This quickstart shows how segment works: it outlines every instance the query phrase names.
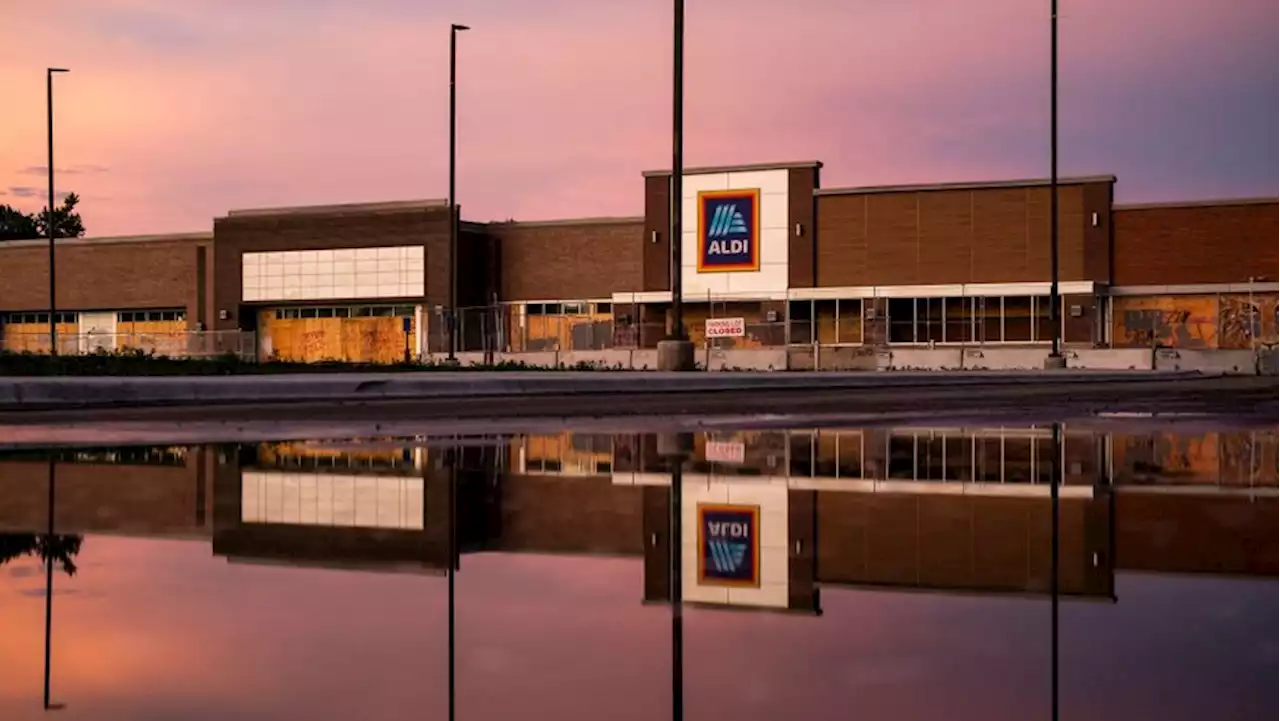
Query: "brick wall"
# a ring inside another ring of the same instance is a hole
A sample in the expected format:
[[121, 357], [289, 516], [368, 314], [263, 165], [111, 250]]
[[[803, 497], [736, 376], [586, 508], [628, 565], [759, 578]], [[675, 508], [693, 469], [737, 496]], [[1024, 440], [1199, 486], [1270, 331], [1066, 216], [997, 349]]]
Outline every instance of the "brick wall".
[[[818, 495], [818, 572], [821, 583], [881, 585], [994, 592], [1024, 593], [1048, 591], [1051, 565], [1051, 513], [1048, 499], [995, 498], [962, 496], [871, 493], [827, 493]], [[1092, 567], [1092, 551], [1107, 552], [1105, 501], [1064, 499], [1061, 508], [1061, 580], [1063, 593], [1106, 595], [1109, 591], [1109, 569]]]
[[[211, 484], [199, 469], [203, 454], [193, 454], [185, 467], [56, 463], [55, 531], [59, 533], [120, 533], [150, 536], [204, 534], [209, 532]], [[6, 531], [41, 532], [47, 528], [48, 491], [48, 463], [43, 461], [0, 461], [0, 528]]]
[[[212, 238], [175, 236], [171, 239], [155, 238], [132, 242], [114, 239], [60, 241], [57, 247], [57, 307], [62, 310], [186, 309], [189, 323], [193, 325], [200, 311], [197, 277], [198, 253], [208, 252]], [[0, 311], [44, 310], [48, 308], [48, 245], [38, 241], [0, 242]]]
[[501, 496], [501, 534], [498, 543], [505, 550], [531, 552], [590, 553], [640, 555], [643, 551], [642, 487], [612, 484], [608, 476], [588, 477], [513, 475], [503, 476]]
[[[1040, 184], [1021, 187], [930, 188], [824, 194], [818, 196], [817, 287], [1047, 281], [1050, 277], [1050, 198], [1048, 188]], [[1107, 228], [1110, 180], [1060, 186], [1060, 279], [1107, 281], [1104, 263], [1109, 247]], [[1093, 212], [1098, 212], [1098, 226], [1093, 226]]]
[[[216, 329], [233, 329], [251, 323], [249, 316], [240, 319], [241, 283], [241, 256], [245, 252], [421, 245], [425, 248], [425, 288], [427, 305], [447, 305], [449, 277], [449, 210], [443, 203], [411, 208], [369, 209], [307, 209], [303, 212], [233, 215], [214, 219], [215, 254], [213, 278], [214, 299], [211, 317]], [[226, 319], [218, 318], [218, 311], [229, 311]], [[410, 302], [421, 302], [423, 298], [404, 298]], [[391, 303], [396, 299], [378, 299]]]
[[1277, 279], [1277, 241], [1278, 213], [1276, 199], [1214, 203], [1117, 207], [1114, 212], [1115, 240], [1112, 283], [1117, 286], [1219, 283], [1245, 283], [1250, 276], [1262, 276], [1275, 283]]
[[509, 300], [609, 298], [613, 292], [642, 290], [644, 221], [638, 217], [541, 223], [496, 223], [488, 226], [487, 233], [497, 240], [501, 259], [501, 300]]

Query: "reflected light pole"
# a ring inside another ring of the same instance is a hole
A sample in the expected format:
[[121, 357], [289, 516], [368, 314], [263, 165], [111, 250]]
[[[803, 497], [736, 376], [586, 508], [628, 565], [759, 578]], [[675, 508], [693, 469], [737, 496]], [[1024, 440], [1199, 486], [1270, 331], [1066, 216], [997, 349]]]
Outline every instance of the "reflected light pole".
[[44, 649], [43, 703], [44, 710], [57, 710], [63, 708], [63, 704], [54, 704], [51, 700], [51, 650], [52, 608], [54, 565], [54, 529], [55, 493], [55, 460], [51, 454], [48, 463], [48, 490], [47, 533], [45, 544], [46, 597], [45, 602]]
[[46, 222], [48, 239], [49, 291], [49, 311], [50, 351], [52, 355], [58, 355], [57, 332], [56, 328], [57, 316], [56, 289], [55, 225], [54, 220], [55, 194], [53, 95], [53, 77], [55, 73], [64, 73], [70, 70], [63, 68], [47, 68], [47, 150], [48, 192]]
[[455, 719], [456, 709], [455, 687], [456, 681], [455, 666], [456, 648], [455, 625], [455, 574], [458, 568], [457, 521], [456, 517], [457, 495], [456, 487], [459, 446], [453, 446], [447, 451], [448, 475], [448, 546], [449, 566], [447, 572], [447, 612], [448, 680], [448, 721]]
[[450, 73], [449, 166], [448, 189], [450, 218], [449, 223], [449, 301], [450, 316], [447, 323], [448, 337], [448, 350], [447, 361], [456, 362], [457, 294], [457, 281], [458, 216], [456, 202], [456, 91], [457, 33], [469, 30], [469, 25], [451, 24], [450, 37]]
[[1052, 427], [1052, 444], [1054, 455], [1051, 476], [1051, 576], [1050, 580], [1051, 606], [1051, 718], [1055, 721], [1059, 718], [1059, 583], [1060, 557], [1060, 486], [1065, 475], [1063, 468], [1064, 463], [1061, 424], [1055, 422]]

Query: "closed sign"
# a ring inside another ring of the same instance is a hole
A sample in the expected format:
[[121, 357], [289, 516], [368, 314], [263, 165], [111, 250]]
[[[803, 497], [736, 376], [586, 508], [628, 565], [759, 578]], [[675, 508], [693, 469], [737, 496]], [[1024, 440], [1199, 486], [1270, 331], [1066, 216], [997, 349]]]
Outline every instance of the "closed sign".
[[741, 337], [745, 335], [745, 318], [713, 318], [706, 321], [705, 332], [706, 337], [712, 338], [721, 337]]

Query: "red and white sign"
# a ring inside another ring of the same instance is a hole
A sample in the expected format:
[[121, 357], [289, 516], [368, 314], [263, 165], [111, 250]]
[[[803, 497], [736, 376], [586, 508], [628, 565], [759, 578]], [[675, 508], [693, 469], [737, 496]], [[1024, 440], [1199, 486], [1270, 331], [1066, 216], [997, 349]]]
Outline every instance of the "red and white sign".
[[745, 444], [740, 442], [715, 441], [707, 440], [705, 446], [704, 457], [707, 462], [734, 464], [742, 464], [745, 460]]
[[711, 318], [707, 319], [705, 329], [705, 336], [709, 338], [728, 337], [741, 337], [745, 335], [745, 318]]

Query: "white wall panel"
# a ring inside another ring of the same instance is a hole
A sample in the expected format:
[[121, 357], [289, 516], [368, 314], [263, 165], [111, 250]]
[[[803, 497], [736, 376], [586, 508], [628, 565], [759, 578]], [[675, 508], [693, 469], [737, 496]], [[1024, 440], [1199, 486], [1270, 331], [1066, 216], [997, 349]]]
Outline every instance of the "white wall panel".
[[411, 297], [424, 295], [425, 248], [421, 246], [391, 246], [368, 248], [244, 253], [242, 257], [242, 299], [247, 302], [278, 301], [308, 301], [338, 299]]
[[[686, 175], [683, 180], [683, 218], [681, 258], [683, 278], [682, 290], [688, 301], [693, 302], [710, 297], [729, 297], [786, 291], [788, 286], [789, 238], [789, 172], [783, 169], [744, 172]], [[760, 227], [758, 252], [760, 265], [759, 270], [698, 273], [698, 193], [702, 191], [758, 189], [760, 193], [759, 210]]]
[[416, 530], [424, 529], [424, 483], [422, 478], [395, 476], [360, 476], [329, 474], [305, 474], [245, 471], [242, 476], [241, 521], [247, 523], [277, 523], [281, 524]]

